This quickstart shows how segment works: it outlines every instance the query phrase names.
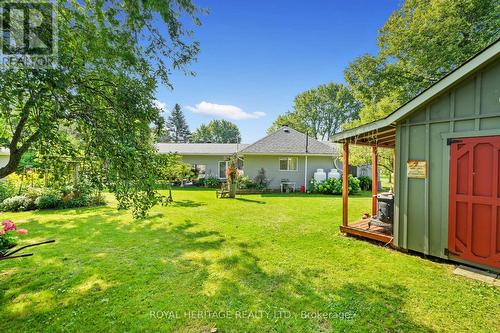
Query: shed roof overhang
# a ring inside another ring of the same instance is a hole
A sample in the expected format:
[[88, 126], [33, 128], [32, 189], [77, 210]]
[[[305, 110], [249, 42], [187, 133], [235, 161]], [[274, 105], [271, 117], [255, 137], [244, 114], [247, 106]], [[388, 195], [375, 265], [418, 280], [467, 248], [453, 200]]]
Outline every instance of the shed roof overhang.
[[389, 123], [383, 119], [378, 121], [363, 125], [334, 135], [331, 139], [335, 142], [342, 143], [348, 143], [356, 145], [374, 146], [388, 148], [394, 148], [396, 144], [396, 127], [394, 123]]
[[370, 123], [333, 135], [331, 139], [333, 142], [375, 146], [392, 148], [395, 147], [396, 127], [397, 122], [423, 106], [433, 98], [447, 89], [460, 82], [477, 70], [486, 66], [500, 57], [500, 40], [498, 40], [488, 47], [448, 74], [427, 89], [386, 117], [377, 121]]

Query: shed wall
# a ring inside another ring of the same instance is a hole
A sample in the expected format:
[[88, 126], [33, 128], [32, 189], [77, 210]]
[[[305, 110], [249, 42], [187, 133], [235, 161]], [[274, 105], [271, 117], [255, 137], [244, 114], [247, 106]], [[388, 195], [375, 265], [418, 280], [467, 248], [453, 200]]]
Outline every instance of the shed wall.
[[[449, 147], [446, 143], [447, 137], [500, 135], [500, 60], [497, 59], [491, 64], [434, 99], [425, 106], [410, 115], [397, 124], [397, 143], [396, 147], [397, 161], [397, 189], [395, 239], [396, 245], [408, 249], [439, 257], [447, 258], [443, 250], [447, 248], [448, 226]], [[428, 179], [415, 179], [407, 177], [406, 162], [412, 160], [428, 160]]]

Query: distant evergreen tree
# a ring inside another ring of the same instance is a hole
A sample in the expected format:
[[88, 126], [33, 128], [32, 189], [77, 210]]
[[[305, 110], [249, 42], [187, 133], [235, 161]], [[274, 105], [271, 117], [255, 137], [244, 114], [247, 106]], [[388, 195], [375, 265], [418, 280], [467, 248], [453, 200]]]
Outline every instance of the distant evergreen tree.
[[159, 142], [164, 142], [185, 143], [189, 141], [191, 134], [184, 115], [179, 104], [175, 104], [173, 109], [167, 120], [166, 125], [166, 134], [158, 139]]

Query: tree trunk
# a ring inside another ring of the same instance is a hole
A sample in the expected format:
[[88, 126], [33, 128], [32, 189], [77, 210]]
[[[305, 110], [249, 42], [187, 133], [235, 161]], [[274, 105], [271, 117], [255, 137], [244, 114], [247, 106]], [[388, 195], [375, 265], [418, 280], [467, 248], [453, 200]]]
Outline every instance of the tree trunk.
[[228, 184], [229, 188], [229, 198], [235, 198], [236, 193], [236, 189], [237, 185], [236, 182], [231, 182]]
[[18, 166], [21, 159], [22, 154], [18, 151], [14, 151], [13, 153], [11, 150], [9, 158], [9, 162], [4, 167], [0, 168], [0, 179], [4, 178], [13, 173], [16, 171]]

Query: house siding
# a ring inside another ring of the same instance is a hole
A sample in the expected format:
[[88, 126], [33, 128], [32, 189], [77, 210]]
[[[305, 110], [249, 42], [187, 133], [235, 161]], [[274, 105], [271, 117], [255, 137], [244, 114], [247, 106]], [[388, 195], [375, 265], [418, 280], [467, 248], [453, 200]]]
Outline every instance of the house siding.
[[[447, 137], [500, 135], [500, 103], [498, 99], [500, 95], [500, 59], [475, 73], [441, 94], [425, 105], [398, 122], [396, 130], [397, 142], [396, 152], [397, 160], [397, 197], [395, 219], [395, 242], [400, 247], [443, 258], [448, 258], [444, 251], [448, 246], [449, 161], [450, 154], [449, 147], [446, 142]], [[407, 178], [406, 162], [411, 159], [428, 161], [428, 177], [424, 179]]]
[[3, 167], [8, 164], [9, 158], [9, 156], [7, 155], [0, 155], [0, 167]]
[[228, 160], [231, 156], [219, 155], [186, 155], [182, 157], [183, 162], [193, 165], [195, 164], [202, 165], [206, 165], [206, 175], [207, 177], [211, 176], [215, 177], [219, 177], [218, 170], [219, 172], [218, 165], [219, 161], [223, 161]]
[[[282, 181], [295, 182], [297, 191], [304, 185], [305, 156], [296, 156], [298, 159], [298, 164], [297, 171], [279, 171], [279, 159], [283, 157], [295, 157], [292, 155], [244, 155], [244, 174], [252, 179], [256, 177], [260, 169], [265, 168], [266, 176], [269, 181], [269, 187], [276, 190], [280, 189]], [[327, 171], [335, 167], [334, 162], [335, 158], [332, 156], [308, 156], [308, 164], [307, 177], [308, 183], [312, 178], [314, 173], [319, 167]]]

